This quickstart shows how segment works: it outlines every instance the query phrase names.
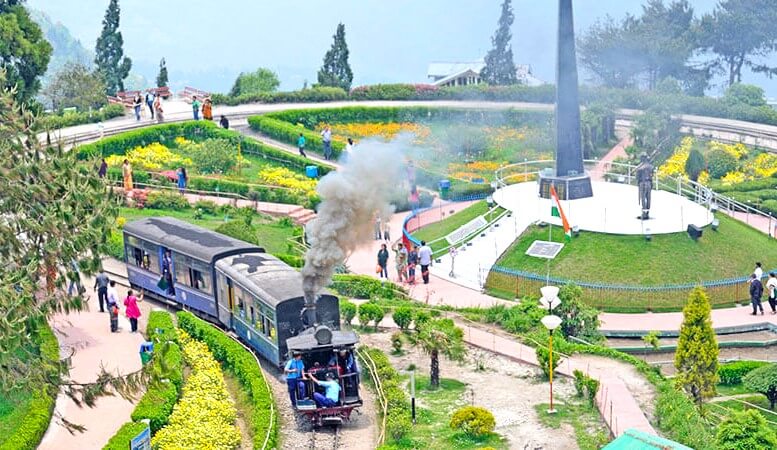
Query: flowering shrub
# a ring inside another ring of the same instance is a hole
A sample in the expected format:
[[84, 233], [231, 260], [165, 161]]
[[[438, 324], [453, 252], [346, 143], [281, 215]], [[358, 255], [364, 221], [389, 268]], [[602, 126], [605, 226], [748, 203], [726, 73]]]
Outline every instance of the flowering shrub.
[[684, 137], [681, 143], [675, 150], [671, 157], [666, 160], [659, 168], [658, 171], [659, 176], [666, 177], [675, 177], [680, 176], [687, 179], [687, 175], [685, 171], [685, 166], [694, 142], [693, 138], [689, 137]]
[[499, 148], [509, 147], [525, 139], [526, 137], [526, 129], [518, 129], [511, 127], [501, 126], [499, 127], [485, 127], [484, 131], [488, 136], [489, 146]]
[[192, 370], [184, 385], [182, 396], [169, 419], [169, 424], [157, 432], [152, 441], [153, 447], [161, 450], [187, 448], [234, 449], [240, 444], [240, 433], [235, 424], [237, 412], [234, 403], [229, 396], [219, 364], [213, 357], [206, 344], [195, 340], [184, 331], [179, 330], [179, 341], [182, 345], [184, 358]]
[[192, 164], [191, 159], [186, 158], [171, 151], [165, 146], [157, 142], [144, 146], [140, 146], [128, 151], [125, 155], [115, 154], [106, 158], [106, 163], [110, 166], [121, 166], [126, 158], [134, 168], [141, 168], [149, 170], [157, 170], [163, 168], [168, 168], [182, 166], [188, 166]]
[[[405, 122], [393, 122], [391, 123], [343, 123], [330, 125], [334, 141], [345, 143], [348, 137], [355, 139], [373, 137], [379, 137], [387, 141], [392, 139], [402, 133], [411, 133], [415, 135], [415, 143], [420, 144], [429, 138], [431, 134], [430, 128], [421, 124]], [[321, 131], [327, 125], [323, 123], [319, 123], [316, 127], [316, 131]]]
[[735, 159], [739, 160], [743, 159], [747, 157], [749, 153], [749, 149], [745, 145], [741, 143], [731, 144], [726, 144], [715, 141], [710, 141], [708, 144], [708, 148], [710, 151], [718, 149], [722, 150], [734, 157]]
[[744, 173], [739, 171], [733, 171], [726, 174], [721, 180], [724, 185], [730, 185], [744, 182], [747, 179]]
[[745, 163], [744, 168], [745, 172], [751, 177], [756, 178], [766, 178], [770, 177], [777, 172], [777, 155], [770, 153], [762, 153]]
[[198, 143], [188, 142], [182, 148], [186, 154], [191, 155], [192, 160], [199, 172], [206, 174], [221, 173], [227, 173], [233, 170], [237, 164], [237, 147], [226, 139], [218, 139], [210, 138]]
[[265, 184], [277, 186], [286, 187], [304, 194], [309, 198], [313, 198], [316, 195], [315, 190], [317, 183], [315, 179], [308, 178], [283, 167], [266, 167], [259, 172], [258, 176], [261, 182]]
[[700, 174], [697, 180], [697, 182], [705, 186], [708, 186], [709, 182], [710, 176], [708, 171], [704, 170]]
[[493, 178], [495, 171], [505, 163], [501, 163], [493, 161], [475, 161], [477, 162], [465, 163], [450, 163], [448, 166], [448, 172], [450, 177], [463, 180], [471, 181], [478, 178], [482, 179], [487, 182]]

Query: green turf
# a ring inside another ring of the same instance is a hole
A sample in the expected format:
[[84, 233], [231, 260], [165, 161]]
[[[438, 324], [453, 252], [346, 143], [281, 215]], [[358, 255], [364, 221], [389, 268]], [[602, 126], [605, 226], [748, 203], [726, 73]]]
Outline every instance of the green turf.
[[[584, 232], [567, 244], [556, 258], [550, 262], [550, 276], [580, 281], [649, 286], [698, 282], [746, 276], [751, 272], [756, 261], [762, 261], [766, 270], [777, 268], [777, 242], [766, 235], [738, 221], [719, 214], [720, 227], [718, 231], [713, 231], [708, 226], [697, 243], [683, 233], [654, 236], [652, 241], [648, 242], [641, 236], [624, 236]], [[497, 262], [498, 266], [541, 274], [546, 272], [546, 260], [525, 255], [526, 250], [534, 240], [548, 240], [548, 229], [532, 226], [507, 250]], [[562, 227], [553, 227], [553, 241], [564, 242]]]
[[[432, 250], [436, 252], [444, 248], [449, 245], [447, 241], [442, 238], [479, 216], [486, 214], [489, 210], [487, 202], [482, 200], [448, 217], [441, 221], [424, 226], [411, 235], [418, 239], [431, 243]], [[502, 208], [496, 208], [494, 212], [484, 217], [489, 221], [493, 219], [504, 211]], [[431, 242], [437, 239], [442, 239], [437, 242]]]
[[606, 428], [599, 413], [595, 408], [581, 400], [577, 402], [554, 403], [555, 414], [548, 414], [549, 404], [539, 404], [534, 406], [541, 423], [546, 426], [555, 429], [559, 429], [563, 423], [569, 425], [574, 429], [577, 442], [580, 450], [597, 450], [610, 441]]
[[729, 385], [718, 384], [716, 387], [717, 392], [717, 396], [727, 396], [743, 394], [751, 393], [744, 385], [740, 383], [741, 384]]

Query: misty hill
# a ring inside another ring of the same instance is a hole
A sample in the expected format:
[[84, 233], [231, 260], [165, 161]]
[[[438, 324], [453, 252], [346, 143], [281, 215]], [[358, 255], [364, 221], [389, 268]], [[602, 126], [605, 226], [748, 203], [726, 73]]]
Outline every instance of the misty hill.
[[34, 21], [39, 24], [43, 33], [53, 48], [52, 54], [47, 71], [44, 77], [44, 84], [52, 75], [57, 73], [67, 62], [80, 63], [90, 67], [94, 58], [93, 53], [85, 48], [80, 41], [73, 36], [68, 28], [60, 22], [54, 22], [48, 15], [41, 11], [31, 9], [30, 14]]

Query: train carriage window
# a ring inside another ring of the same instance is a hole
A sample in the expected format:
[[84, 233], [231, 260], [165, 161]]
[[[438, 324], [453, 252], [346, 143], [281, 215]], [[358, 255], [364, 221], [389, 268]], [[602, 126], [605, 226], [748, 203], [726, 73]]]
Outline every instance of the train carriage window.
[[240, 317], [243, 318], [245, 317], [245, 301], [244, 303], [245, 294], [242, 288], [235, 284], [234, 289], [234, 294], [237, 301], [236, 310]]
[[180, 284], [188, 286], [192, 285], [189, 272], [189, 258], [179, 254], [175, 253], [173, 256], [173, 263], [175, 274], [175, 281]]
[[160, 269], [159, 252], [158, 246], [150, 243], [144, 242], [143, 246], [144, 250], [144, 269], [159, 274], [161, 273]]
[[254, 306], [250, 306], [250, 321], [252, 325], [256, 325], [255, 314]]

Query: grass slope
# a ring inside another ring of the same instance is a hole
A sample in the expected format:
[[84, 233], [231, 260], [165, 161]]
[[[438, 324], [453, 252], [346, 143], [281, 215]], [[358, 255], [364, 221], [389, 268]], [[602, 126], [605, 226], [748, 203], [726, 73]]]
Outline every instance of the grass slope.
[[[720, 226], [719, 231], [712, 231], [708, 226], [699, 242], [694, 242], [684, 233], [654, 236], [652, 241], [648, 242], [641, 236], [623, 236], [583, 232], [564, 247], [559, 255], [549, 263], [551, 276], [581, 281], [649, 286], [697, 282], [745, 276], [750, 273], [756, 261], [762, 261], [766, 270], [777, 268], [777, 243], [764, 234], [747, 225], [719, 213]], [[548, 240], [548, 229], [531, 226], [498, 260], [497, 265], [508, 268], [543, 274], [546, 270], [546, 260], [525, 255], [526, 250], [534, 240]], [[553, 227], [553, 241], [564, 242], [563, 230], [559, 227]]]
[[[479, 216], [486, 214], [489, 210], [486, 200], [481, 200], [441, 221], [424, 226], [411, 235], [415, 238], [429, 242], [442, 238]], [[431, 244], [432, 249], [435, 253], [448, 245], [448, 243], [445, 239]], [[486, 220], [491, 220], [502, 212], [503, 208], [497, 208], [494, 212], [485, 216]]]

